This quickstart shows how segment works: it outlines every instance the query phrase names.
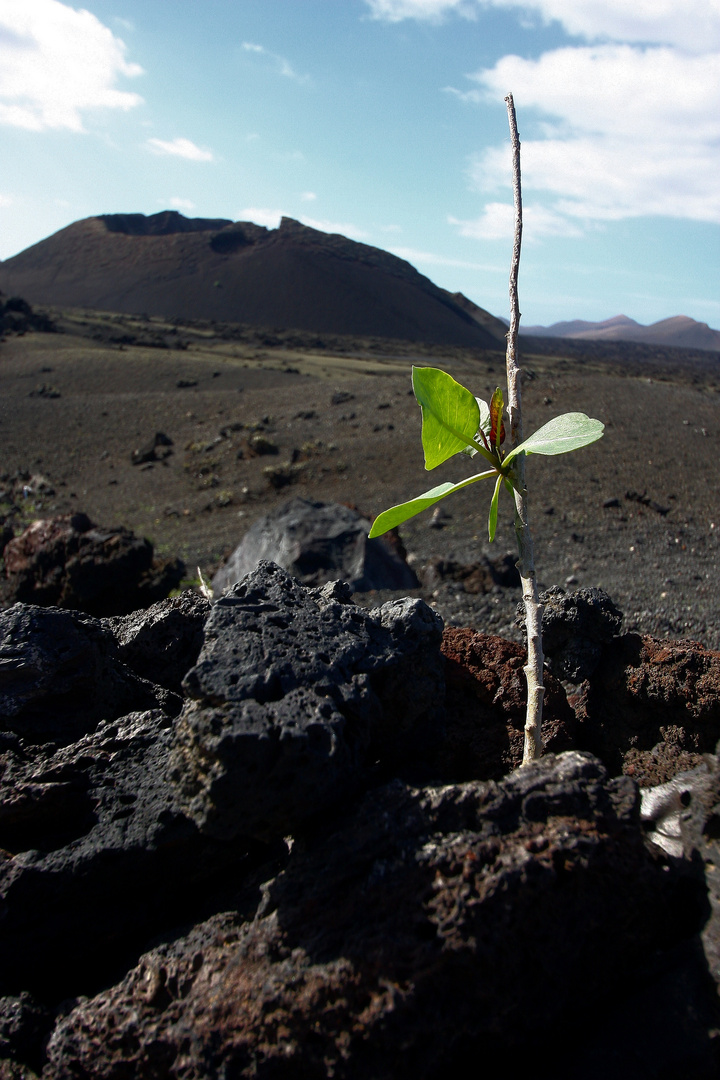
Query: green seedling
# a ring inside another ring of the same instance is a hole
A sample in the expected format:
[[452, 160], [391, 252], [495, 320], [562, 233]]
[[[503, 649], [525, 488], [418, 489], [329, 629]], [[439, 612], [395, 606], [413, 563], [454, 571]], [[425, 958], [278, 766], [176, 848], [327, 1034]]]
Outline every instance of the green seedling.
[[565, 453], [596, 441], [603, 435], [603, 424], [583, 413], [562, 414], [540, 428], [528, 440], [523, 437], [520, 369], [516, 360], [520, 313], [517, 288], [522, 232], [522, 211], [520, 145], [513, 96], [505, 97], [511, 136], [514, 218], [514, 238], [509, 287], [510, 315], [506, 354], [510, 448], [505, 450], [504, 400], [501, 388], [496, 389], [489, 404], [475, 396], [445, 372], [434, 368], [412, 368], [413, 390], [422, 411], [422, 440], [426, 469], [432, 470], [459, 452], [484, 461], [485, 469], [457, 483], [444, 483], [378, 515], [368, 536], [377, 537], [459, 490], [486, 478], [494, 481], [487, 529], [491, 542], [496, 534], [500, 490], [504, 486], [513, 499], [515, 508], [514, 523], [519, 556], [517, 564], [522, 587], [527, 637], [527, 662], [524, 667], [527, 684], [527, 705], [522, 765], [528, 765], [541, 756], [544, 746], [541, 738], [543, 697], [542, 605], [539, 600], [528, 511], [525, 460], [531, 454], [551, 456]]
[[521, 480], [515, 465], [520, 455], [536, 454], [550, 456], [566, 453], [592, 443], [602, 437], [604, 426], [601, 422], [579, 412], [568, 413], [555, 417], [518, 445], [505, 452], [504, 398], [501, 388], [496, 389], [489, 404], [478, 398], [444, 371], [434, 368], [412, 367], [413, 391], [422, 411], [422, 442], [426, 470], [432, 470], [458, 453], [483, 459], [487, 468], [456, 483], [445, 482], [406, 502], [396, 505], [380, 514], [373, 523], [369, 536], [377, 537], [432, 506], [449, 495], [481, 480], [494, 480], [488, 520], [489, 541], [493, 541], [496, 533], [500, 490], [504, 485], [510, 495], [521, 490]]

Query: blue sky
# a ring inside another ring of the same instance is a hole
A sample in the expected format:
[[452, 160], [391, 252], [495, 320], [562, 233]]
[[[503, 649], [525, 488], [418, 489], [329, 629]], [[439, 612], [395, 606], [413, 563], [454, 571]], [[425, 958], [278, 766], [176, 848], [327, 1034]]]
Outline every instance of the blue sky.
[[0, 258], [7, 258], [75, 220], [98, 213], [178, 210], [188, 215], [253, 220], [274, 228], [281, 214], [396, 252], [444, 288], [458, 290], [497, 315], [508, 315], [507, 283], [511, 243], [510, 152], [504, 94], [514, 92], [522, 143], [525, 229], [519, 289], [524, 325], [576, 318], [601, 319], [622, 313], [646, 323], [681, 313], [719, 327], [720, 319], [720, 0], [385, 0], [88, 0], [84, 6], [52, 0], [0, 0]]

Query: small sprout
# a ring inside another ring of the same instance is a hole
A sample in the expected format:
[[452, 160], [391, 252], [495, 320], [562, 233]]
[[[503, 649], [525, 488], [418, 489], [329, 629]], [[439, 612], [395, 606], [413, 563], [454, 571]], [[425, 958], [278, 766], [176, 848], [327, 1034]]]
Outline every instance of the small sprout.
[[200, 591], [210, 603], [213, 603], [214, 596], [212, 587], [207, 583], [199, 566], [198, 565], [197, 570], [199, 582], [199, 589]]
[[489, 404], [476, 397], [441, 369], [412, 367], [412, 383], [414, 392], [422, 411], [422, 440], [426, 470], [432, 470], [459, 452], [472, 457], [481, 454], [491, 467], [456, 483], [443, 483], [406, 502], [384, 511], [375, 520], [369, 534], [371, 538], [379, 536], [435, 504], [447, 496], [480, 480], [491, 478], [495, 480], [488, 521], [488, 540], [493, 541], [496, 533], [500, 490], [503, 485], [511, 496], [518, 487], [518, 476], [512, 465], [519, 454], [559, 455], [593, 443], [602, 436], [605, 425], [581, 412], [563, 414], [548, 422], [527, 439], [506, 453], [502, 449], [505, 438], [503, 390], [496, 389]]

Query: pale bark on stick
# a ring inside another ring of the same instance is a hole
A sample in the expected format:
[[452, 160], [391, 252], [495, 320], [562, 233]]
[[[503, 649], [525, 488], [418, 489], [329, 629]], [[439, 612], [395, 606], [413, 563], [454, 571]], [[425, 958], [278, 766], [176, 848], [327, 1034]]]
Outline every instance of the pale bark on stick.
[[[523, 759], [522, 765], [526, 765], [540, 757], [543, 749], [541, 734], [544, 687], [543, 683], [542, 616], [543, 609], [539, 602], [534, 563], [533, 543], [528, 520], [528, 503], [525, 479], [525, 455], [521, 452], [515, 460], [515, 475], [518, 488], [514, 491], [515, 507], [515, 529], [519, 553], [518, 568], [521, 579], [525, 612], [528, 657], [525, 669], [528, 693]], [[517, 362], [517, 344], [520, 316], [518, 296], [518, 276], [522, 235], [522, 208], [520, 158], [520, 145], [513, 97], [510, 93], [505, 99], [508, 113], [513, 157], [514, 239], [510, 278], [510, 325], [507, 337], [506, 361], [511, 445], [515, 447], [523, 441], [520, 372]]]

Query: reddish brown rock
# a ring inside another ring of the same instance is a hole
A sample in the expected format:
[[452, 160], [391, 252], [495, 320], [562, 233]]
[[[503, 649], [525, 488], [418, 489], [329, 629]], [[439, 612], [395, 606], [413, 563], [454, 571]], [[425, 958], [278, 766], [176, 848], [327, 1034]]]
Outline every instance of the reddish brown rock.
[[[522, 759], [527, 691], [523, 667], [526, 662], [526, 652], [521, 646], [502, 638], [472, 630], [449, 627], [444, 630], [442, 649], [445, 660], [447, 724], [448, 734], [445, 769], [447, 774], [459, 779], [476, 779], [498, 778], [520, 765]], [[546, 672], [544, 678], [546, 689], [543, 714], [543, 738], [548, 752], [556, 753], [573, 747], [575, 722], [562, 685]]]
[[5, 580], [2, 584], [3, 599], [7, 605], [17, 601], [45, 606], [49, 605], [80, 610], [96, 616], [122, 615], [146, 606], [165, 597], [181, 580], [185, 568], [180, 560], [154, 561], [152, 544], [122, 527], [107, 529], [94, 525], [85, 514], [79, 513], [36, 521], [21, 534], [8, 542], [4, 548]]
[[644, 787], [662, 783], [702, 762], [704, 754], [714, 752], [720, 736], [720, 653], [708, 650], [691, 640], [668, 641], [627, 633], [604, 648], [601, 662], [592, 679], [585, 683], [574, 702], [579, 723], [578, 734], [579, 745], [597, 754], [614, 773], [624, 772], [632, 776]]

